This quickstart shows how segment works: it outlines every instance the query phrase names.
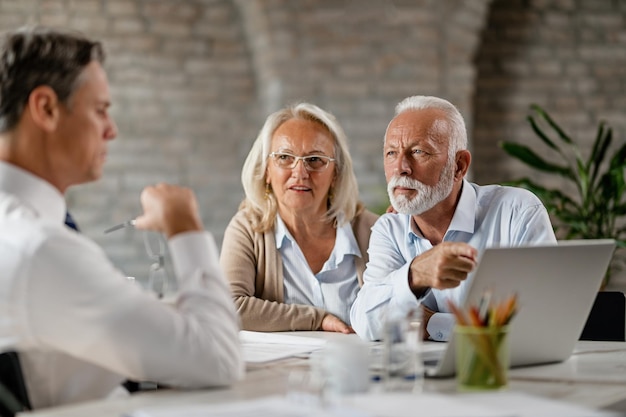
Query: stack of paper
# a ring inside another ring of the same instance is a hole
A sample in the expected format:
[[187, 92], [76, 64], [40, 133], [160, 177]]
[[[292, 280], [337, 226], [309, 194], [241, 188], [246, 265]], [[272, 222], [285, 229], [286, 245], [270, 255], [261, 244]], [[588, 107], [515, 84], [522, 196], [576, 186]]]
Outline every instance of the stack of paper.
[[322, 349], [326, 345], [326, 340], [317, 338], [296, 336], [287, 334], [255, 332], [251, 331], [240, 331], [239, 335], [242, 346], [244, 359], [247, 364], [257, 364], [269, 362], [291, 357], [301, 356], [309, 354], [314, 351]]

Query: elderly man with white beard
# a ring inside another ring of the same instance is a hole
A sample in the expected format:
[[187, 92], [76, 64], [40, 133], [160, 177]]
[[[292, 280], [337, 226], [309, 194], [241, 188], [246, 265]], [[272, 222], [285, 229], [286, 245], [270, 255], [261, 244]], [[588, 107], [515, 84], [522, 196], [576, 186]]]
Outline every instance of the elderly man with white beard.
[[448, 340], [454, 324], [454, 316], [449, 312], [447, 300], [459, 302], [463, 297], [480, 251], [488, 247], [525, 245], [557, 242], [546, 209], [535, 195], [524, 189], [495, 185], [480, 186], [465, 180], [471, 160], [464, 119], [454, 105], [438, 97], [414, 96], [405, 99], [396, 106], [395, 116], [388, 125], [384, 141], [384, 166], [390, 200], [395, 212], [382, 215], [372, 228], [369, 249], [369, 260], [364, 276], [364, 283], [351, 310], [351, 323], [357, 334], [365, 340], [381, 340], [384, 321], [391, 317], [400, 317], [419, 307], [425, 307], [425, 337], [440, 341]]

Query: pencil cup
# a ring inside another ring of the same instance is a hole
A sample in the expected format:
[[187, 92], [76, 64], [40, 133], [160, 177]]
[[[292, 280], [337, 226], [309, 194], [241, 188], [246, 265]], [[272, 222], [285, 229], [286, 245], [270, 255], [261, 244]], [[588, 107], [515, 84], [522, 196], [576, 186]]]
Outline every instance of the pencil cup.
[[464, 326], [456, 325], [455, 330], [456, 362], [456, 377], [458, 391], [495, 390], [505, 388], [508, 382], [509, 354], [508, 333], [508, 326]]

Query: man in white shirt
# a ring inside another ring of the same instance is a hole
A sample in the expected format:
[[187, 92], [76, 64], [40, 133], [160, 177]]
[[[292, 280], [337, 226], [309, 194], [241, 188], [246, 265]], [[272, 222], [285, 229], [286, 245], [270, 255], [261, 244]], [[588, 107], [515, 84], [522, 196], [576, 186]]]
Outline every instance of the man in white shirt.
[[459, 303], [463, 298], [480, 250], [495, 246], [512, 246], [539, 243], [555, 243], [556, 239], [546, 210], [538, 198], [527, 190], [496, 185], [479, 186], [464, 179], [471, 161], [464, 121], [457, 109], [447, 101], [436, 97], [412, 96], [397, 104], [395, 117], [387, 127], [384, 144], [384, 166], [390, 200], [397, 214], [384, 214], [372, 228], [369, 249], [369, 260], [364, 276], [364, 283], [351, 310], [351, 322], [354, 329], [362, 338], [372, 340], [381, 339], [385, 319], [404, 316], [421, 305], [425, 307], [426, 336], [436, 340], [447, 340], [454, 325], [454, 319], [448, 308], [448, 300]]
[[18, 350], [31, 403], [36, 408], [100, 398], [110, 394], [125, 378], [154, 381], [172, 386], [199, 387], [229, 385], [241, 377], [243, 368], [238, 338], [238, 321], [229, 290], [219, 267], [217, 248], [212, 236], [203, 230], [194, 194], [189, 189], [164, 184], [148, 187], [141, 194], [142, 213], [136, 220], [135, 228], [161, 232], [167, 237], [181, 291], [174, 305], [167, 305], [131, 282], [111, 264], [102, 250], [89, 239], [64, 226], [66, 208], [63, 195], [68, 187], [98, 179], [101, 175], [109, 141], [115, 139], [117, 128], [108, 111], [111, 99], [106, 75], [103, 69], [104, 56], [101, 44], [76, 35], [42, 29], [25, 29], [6, 34], [0, 43], [0, 272], [0, 351]]

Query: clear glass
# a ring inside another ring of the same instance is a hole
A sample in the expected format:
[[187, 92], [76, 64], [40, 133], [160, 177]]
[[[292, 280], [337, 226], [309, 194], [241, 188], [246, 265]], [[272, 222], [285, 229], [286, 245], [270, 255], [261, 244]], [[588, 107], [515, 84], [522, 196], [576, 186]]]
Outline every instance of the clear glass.
[[508, 383], [509, 353], [508, 334], [508, 326], [499, 327], [493, 326], [480, 327], [456, 325], [455, 329], [456, 371], [457, 388], [461, 391], [492, 390], [505, 388]]
[[382, 376], [385, 391], [400, 392], [421, 392], [423, 387], [424, 369], [422, 358], [422, 312], [421, 307], [410, 311], [406, 316], [387, 320], [384, 326], [383, 345]]

